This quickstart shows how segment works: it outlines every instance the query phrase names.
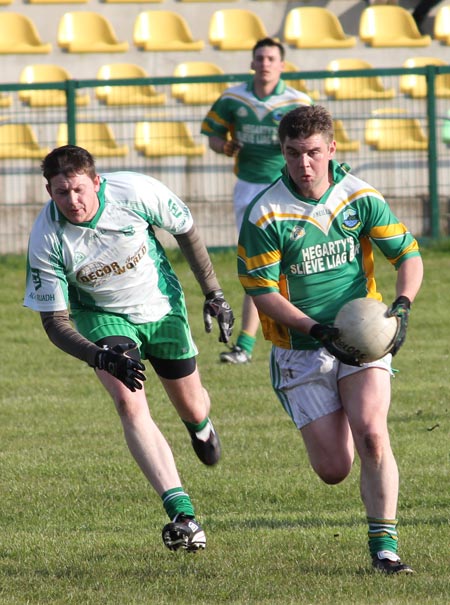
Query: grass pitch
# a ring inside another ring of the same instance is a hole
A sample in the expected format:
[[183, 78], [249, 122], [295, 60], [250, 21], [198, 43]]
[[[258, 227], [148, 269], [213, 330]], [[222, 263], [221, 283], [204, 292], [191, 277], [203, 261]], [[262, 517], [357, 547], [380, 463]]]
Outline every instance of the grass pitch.
[[[252, 363], [245, 367], [224, 366], [217, 359], [223, 345], [203, 331], [201, 294], [185, 263], [174, 253], [173, 262], [186, 290], [192, 328], [200, 351], [198, 363], [213, 402], [212, 417], [223, 441], [223, 458], [216, 468], [203, 467], [196, 458], [185, 430], [149, 369], [146, 387], [152, 413], [171, 444], [185, 488], [190, 493], [209, 540], [206, 551], [194, 555], [170, 552], [163, 546], [160, 534], [166, 518], [158, 497], [150, 490], [127, 450], [112, 403], [87, 366], [57, 350], [46, 338], [36, 314], [23, 308], [24, 257], [0, 257], [0, 337], [3, 349], [0, 376], [0, 605], [142, 605], [226, 603], [230, 605], [336, 605], [447, 605], [450, 601], [449, 550], [449, 382], [450, 316], [448, 312], [450, 261], [450, 245], [424, 249], [425, 283], [412, 311], [407, 341], [394, 363], [399, 371], [393, 381], [393, 400], [390, 417], [391, 436], [400, 470], [399, 534], [401, 556], [417, 570], [415, 576], [384, 577], [372, 572], [368, 555], [365, 516], [359, 496], [358, 461], [348, 479], [338, 486], [325, 486], [310, 470], [301, 439], [274, 396], [268, 378], [268, 345], [260, 336]], [[212, 254], [217, 272], [239, 321], [242, 290], [236, 279], [234, 253]], [[394, 271], [380, 258], [378, 279], [388, 303], [393, 297]]]

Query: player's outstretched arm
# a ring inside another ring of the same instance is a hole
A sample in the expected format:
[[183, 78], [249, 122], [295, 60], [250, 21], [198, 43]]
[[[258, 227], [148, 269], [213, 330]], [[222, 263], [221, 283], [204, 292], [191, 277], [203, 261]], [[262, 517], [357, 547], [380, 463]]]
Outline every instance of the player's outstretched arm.
[[66, 310], [54, 312], [44, 312], [40, 314], [43, 326], [50, 340], [59, 348], [65, 352], [85, 362], [90, 366], [106, 371], [120, 380], [132, 391], [143, 388], [141, 382], [146, 380], [144, 373], [145, 367], [140, 361], [128, 357], [126, 353], [137, 345], [129, 344], [117, 345], [112, 349], [102, 349], [85, 338], [74, 329], [70, 321], [69, 314]]
[[128, 357], [126, 353], [132, 349], [136, 348], [135, 343], [125, 343], [116, 345], [112, 348], [106, 348], [102, 349], [97, 353], [94, 367], [107, 372], [118, 379], [133, 392], [142, 389], [142, 382], [146, 380], [145, 374], [141, 373], [145, 370], [145, 366], [138, 360]]

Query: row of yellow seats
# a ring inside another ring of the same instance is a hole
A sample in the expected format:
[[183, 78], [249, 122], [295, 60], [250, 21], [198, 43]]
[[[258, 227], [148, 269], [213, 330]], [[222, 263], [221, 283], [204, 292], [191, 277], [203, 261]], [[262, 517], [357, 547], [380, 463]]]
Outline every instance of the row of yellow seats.
[[[182, 156], [202, 156], [206, 151], [206, 147], [202, 144], [196, 144], [189, 126], [183, 122], [138, 122], [135, 126], [134, 144], [135, 149], [147, 157]], [[0, 159], [17, 159], [22, 158], [33, 159], [42, 158], [49, 152], [48, 148], [40, 145], [35, 130], [32, 125], [24, 123], [9, 123], [0, 125]], [[129, 152], [128, 145], [119, 143], [111, 126], [104, 122], [81, 122], [76, 124], [76, 136], [77, 144], [88, 149], [97, 157], [126, 156]], [[66, 122], [58, 125], [56, 140], [56, 146], [65, 145], [68, 141], [68, 130]]]
[[[342, 77], [325, 78], [324, 85], [325, 94], [334, 100], [357, 99], [390, 99], [396, 96], [395, 88], [385, 88], [380, 76]], [[96, 98], [106, 105], [165, 105], [167, 100], [165, 94], [157, 91], [155, 87], [150, 85], [102, 86], [95, 89]], [[228, 84], [224, 82], [194, 83], [180, 83], [171, 84], [171, 95], [185, 104], [212, 104], [226, 89]], [[71, 73], [61, 66], [50, 64], [36, 64], [24, 67], [19, 78], [20, 83], [25, 84], [62, 82], [72, 79]], [[67, 102], [65, 90], [19, 90], [19, 99], [24, 103], [33, 107], [65, 106]], [[130, 78], [149, 78], [145, 69], [133, 63], [114, 63], [103, 65], [97, 72], [96, 79], [107, 80]], [[224, 71], [215, 63], [199, 61], [179, 63], [173, 73], [173, 77], [223, 75]], [[427, 93], [427, 84], [425, 76], [414, 74], [400, 75], [399, 86], [402, 93], [413, 98], [424, 98]], [[362, 59], [346, 58], [332, 60], [327, 66], [327, 70], [336, 73], [343, 70], [372, 69], [372, 65]], [[413, 57], [405, 61], [403, 66], [408, 68], [421, 67], [428, 65], [441, 66], [449, 65], [437, 57]], [[450, 73], [437, 75], [435, 81], [435, 92], [437, 97], [450, 98]], [[308, 89], [306, 82], [301, 79], [288, 81], [292, 86], [307, 93], [316, 101], [321, 97], [319, 91]], [[76, 91], [76, 102], [78, 106], [85, 106], [90, 103], [89, 94]], [[12, 95], [0, 92], [0, 107], [12, 106]], [[299, 72], [299, 68], [292, 63], [285, 62], [285, 72]]]
[[[299, 48], [349, 48], [356, 45], [356, 38], [345, 33], [337, 16], [326, 8], [318, 7], [298, 7], [290, 10], [287, 14], [283, 30], [285, 42]], [[365, 8], [360, 19], [359, 34], [361, 41], [370, 46], [386, 47], [393, 46], [422, 47], [430, 45], [431, 37], [420, 33], [411, 14], [405, 9], [396, 5], [376, 5]], [[119, 41], [110, 20], [100, 13], [90, 11], [66, 12], [59, 22], [57, 37], [59, 47], [67, 52], [126, 52], [130, 49], [128, 41]], [[204, 48], [204, 41], [194, 39], [187, 21], [175, 11], [149, 10], [139, 13], [134, 22], [133, 33], [133, 42], [137, 48], [146, 51], [169, 51], [200, 50]], [[268, 32], [260, 17], [252, 11], [245, 9], [222, 9], [214, 12], [209, 23], [208, 40], [211, 45], [221, 50], [250, 50], [259, 39], [269, 36]], [[52, 49], [51, 43], [43, 43], [35, 25], [28, 16], [18, 13], [8, 12], [0, 14], [0, 53], [49, 53]], [[434, 38], [450, 45], [450, 6], [443, 6], [435, 16]]]
[[[134, 148], [146, 157], [186, 156], [190, 157], [201, 156], [206, 153], [205, 145], [196, 143], [189, 127], [185, 122], [139, 122], [135, 124]], [[364, 136], [366, 144], [380, 151], [404, 150], [409, 151], [425, 151], [428, 146], [427, 137], [418, 119], [407, 117], [389, 117], [379, 116], [366, 119]], [[50, 150], [39, 144], [35, 131], [30, 124], [0, 124], [0, 159], [40, 159]], [[76, 138], [79, 145], [87, 148], [97, 157], [125, 156], [130, 152], [127, 144], [119, 144], [110, 125], [102, 121], [76, 124]], [[341, 119], [334, 122], [335, 130], [335, 137], [340, 151], [357, 152], [360, 148], [360, 140], [351, 140]], [[59, 124], [56, 145], [65, 145], [68, 140], [67, 124]], [[444, 122], [443, 142], [450, 145], [450, 119]]]
[[[29, 4], [86, 4], [92, 0], [22, 0]], [[108, 4], [125, 4], [123, 3], [132, 4], [143, 3], [147, 4], [154, 3], [161, 3], [166, 0], [98, 0], [101, 2]], [[237, 0], [177, 0], [180, 2], [188, 2], [192, 3], [201, 2], [232, 2]], [[11, 4], [16, 0], [0, 0], [0, 5], [6, 6]]]
[[[98, 100], [107, 105], [165, 105], [167, 100], [166, 95], [157, 91], [154, 86], [150, 85], [106, 86], [96, 87], [95, 93]], [[190, 84], [178, 83], [171, 86], [172, 95], [184, 103], [189, 104], [209, 104], [215, 101], [227, 87], [227, 83], [217, 82], [200, 84]], [[27, 65], [22, 71], [19, 80], [23, 84], [61, 82], [72, 79], [71, 75], [63, 66], [48, 64]], [[34, 107], [55, 106], [64, 106], [67, 102], [65, 91], [61, 90], [29, 90], [19, 91], [19, 99], [26, 104]], [[96, 79], [103, 80], [142, 78], [150, 77], [145, 69], [136, 64], [130, 63], [116, 63], [101, 66], [97, 73]], [[218, 66], [213, 63], [205, 62], [188, 62], [177, 65], [173, 75], [177, 77], [204, 75], [223, 75], [224, 71]], [[78, 106], [84, 106], [90, 103], [89, 95], [76, 91], [76, 102]], [[5, 94], [2, 106], [12, 105], [12, 100], [11, 96], [8, 104]], [[0, 107], [2, 105], [0, 96]]]

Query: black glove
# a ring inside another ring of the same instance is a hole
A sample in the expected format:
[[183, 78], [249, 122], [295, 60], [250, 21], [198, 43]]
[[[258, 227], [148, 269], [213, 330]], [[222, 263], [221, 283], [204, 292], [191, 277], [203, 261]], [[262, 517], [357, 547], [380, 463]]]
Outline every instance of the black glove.
[[317, 323], [313, 325], [309, 332], [310, 336], [321, 342], [328, 352], [338, 359], [340, 361], [345, 364], [358, 367], [362, 365], [362, 363], [358, 358], [355, 353], [349, 353], [338, 348], [335, 343], [339, 336], [339, 330], [334, 327]]
[[133, 392], [142, 389], [142, 385], [141, 381], [145, 381], [147, 377], [141, 372], [145, 370], [145, 366], [139, 361], [127, 356], [126, 352], [137, 347], [132, 343], [117, 344], [112, 348], [105, 348], [98, 352], [95, 361], [95, 367], [99, 369], [104, 370], [121, 381], [124, 384]]
[[234, 316], [230, 306], [224, 298], [222, 290], [216, 290], [209, 293], [206, 297], [203, 309], [203, 314], [205, 330], [209, 334], [212, 330], [212, 317], [216, 318], [218, 322], [220, 331], [219, 342], [227, 343], [229, 340], [232, 334], [234, 322]]
[[405, 296], [399, 296], [392, 304], [389, 308], [387, 314], [399, 318], [399, 326], [395, 337], [393, 346], [390, 352], [394, 356], [398, 351], [405, 341], [408, 322], [411, 304], [411, 301]]

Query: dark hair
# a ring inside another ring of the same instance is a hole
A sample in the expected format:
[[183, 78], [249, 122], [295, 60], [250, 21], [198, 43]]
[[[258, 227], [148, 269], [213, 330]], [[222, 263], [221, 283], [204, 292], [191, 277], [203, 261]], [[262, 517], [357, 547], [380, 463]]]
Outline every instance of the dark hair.
[[72, 176], [76, 174], [86, 174], [93, 180], [96, 175], [95, 161], [93, 156], [84, 148], [73, 145], [66, 145], [54, 149], [45, 157], [41, 164], [41, 168], [44, 178], [49, 182], [55, 176], [62, 174], [66, 176]]
[[280, 122], [278, 130], [279, 139], [282, 144], [287, 137], [294, 139], [306, 139], [315, 134], [322, 134], [329, 144], [334, 139], [334, 130], [333, 119], [330, 113], [325, 107], [318, 105], [312, 106], [300, 106], [284, 115]]
[[258, 40], [252, 50], [252, 55], [254, 59], [257, 49], [263, 47], [276, 47], [279, 49], [281, 60], [284, 60], [285, 54], [285, 50], [282, 44], [272, 38], [268, 37], [263, 39]]

